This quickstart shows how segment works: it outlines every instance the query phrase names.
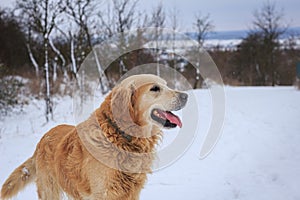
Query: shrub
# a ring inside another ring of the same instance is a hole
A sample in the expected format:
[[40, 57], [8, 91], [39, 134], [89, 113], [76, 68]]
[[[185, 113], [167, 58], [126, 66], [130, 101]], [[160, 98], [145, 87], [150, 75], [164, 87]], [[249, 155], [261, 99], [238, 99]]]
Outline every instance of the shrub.
[[2, 76], [4, 77], [0, 77], [0, 114], [3, 115], [3, 114], [6, 115], [12, 108], [18, 104], [22, 103], [20, 102], [19, 101], [19, 95], [23, 86], [22, 80], [18, 79], [17, 77], [9, 76]]

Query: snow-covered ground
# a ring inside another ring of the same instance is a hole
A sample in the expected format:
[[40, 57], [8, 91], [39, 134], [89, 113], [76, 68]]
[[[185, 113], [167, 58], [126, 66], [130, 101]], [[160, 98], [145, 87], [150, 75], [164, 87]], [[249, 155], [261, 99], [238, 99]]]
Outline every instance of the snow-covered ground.
[[[212, 153], [203, 160], [199, 159], [200, 148], [209, 125], [211, 117], [211, 102], [209, 90], [199, 90], [195, 91], [199, 104], [199, 132], [194, 142], [187, 152], [176, 162], [167, 168], [157, 171], [150, 175], [144, 189], [141, 194], [141, 200], [165, 199], [180, 200], [229, 200], [233, 199], [250, 200], [293, 200], [300, 199], [300, 122], [300, 92], [292, 87], [242, 87], [238, 88], [232, 87], [226, 87], [226, 118], [224, 122], [223, 134]], [[74, 124], [72, 106], [72, 99], [68, 97], [54, 99], [56, 103], [54, 121], [47, 123], [43, 114], [44, 102], [35, 100], [23, 108], [23, 113], [13, 113], [9, 116], [2, 118], [0, 122], [0, 184], [2, 184], [10, 173], [33, 153], [36, 144], [45, 132], [57, 124], [66, 123]], [[30, 185], [14, 199], [37, 199], [34, 185]], [[168, 131], [166, 135], [165, 141], [170, 141], [172, 132]], [[185, 117], [182, 123], [189, 118]]]

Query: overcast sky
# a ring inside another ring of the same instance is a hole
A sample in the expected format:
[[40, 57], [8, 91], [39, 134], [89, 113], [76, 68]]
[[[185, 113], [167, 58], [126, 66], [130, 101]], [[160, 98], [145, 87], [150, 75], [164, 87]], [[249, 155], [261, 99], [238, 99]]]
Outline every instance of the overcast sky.
[[[192, 26], [195, 14], [200, 11], [204, 14], [210, 14], [211, 18], [215, 27], [215, 31], [226, 30], [243, 30], [251, 28], [251, 23], [253, 19], [253, 11], [261, 7], [265, 1], [263, 0], [139, 0], [139, 9], [142, 11], [147, 10], [145, 11], [150, 12], [160, 1], [163, 4], [167, 14], [175, 7], [179, 10], [178, 15], [180, 26], [185, 30], [190, 30]], [[300, 27], [300, 0], [273, 0], [270, 2], [275, 2], [278, 9], [283, 9], [284, 15], [284, 23], [288, 24], [292, 27]], [[3, 6], [12, 5], [13, 0], [0, 0], [0, 4], [3, 8]]]

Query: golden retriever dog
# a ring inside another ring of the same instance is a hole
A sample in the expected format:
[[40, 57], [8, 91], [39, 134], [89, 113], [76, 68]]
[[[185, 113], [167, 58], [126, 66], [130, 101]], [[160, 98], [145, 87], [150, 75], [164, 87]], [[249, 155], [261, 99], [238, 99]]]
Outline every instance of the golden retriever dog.
[[16, 168], [2, 186], [1, 199], [11, 198], [15, 195], [29, 183], [35, 180], [37, 187], [38, 197], [42, 200], [54, 200], [61, 199], [65, 195], [71, 199], [108, 200], [137, 200], [147, 177], [147, 173], [151, 173], [151, 164], [155, 157], [155, 147], [161, 136], [163, 128], [173, 128], [182, 126], [181, 120], [172, 111], [181, 110], [185, 105], [189, 96], [185, 93], [173, 90], [167, 87], [166, 81], [154, 75], [141, 74], [128, 77], [113, 88], [99, 108], [95, 110], [87, 120], [75, 126], [67, 125], [60, 125], [52, 129], [44, 135], [38, 144], [32, 157]]

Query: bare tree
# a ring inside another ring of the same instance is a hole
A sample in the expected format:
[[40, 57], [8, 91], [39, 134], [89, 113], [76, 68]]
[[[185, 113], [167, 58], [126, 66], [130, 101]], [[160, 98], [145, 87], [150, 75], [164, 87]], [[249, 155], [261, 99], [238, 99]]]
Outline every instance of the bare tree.
[[113, 9], [114, 15], [116, 18], [115, 23], [116, 21], [116, 28], [118, 33], [123, 33], [131, 29], [134, 22], [135, 12], [136, 6], [138, 2], [137, 0], [113, 0]]
[[159, 77], [160, 74], [159, 64], [160, 60], [159, 49], [159, 44], [158, 44], [160, 37], [162, 40], [163, 34], [163, 29], [165, 26], [165, 24], [166, 14], [162, 3], [160, 2], [152, 11], [150, 23], [149, 25], [153, 27], [154, 27], [154, 39], [156, 46], [156, 52], [157, 68], [157, 72], [156, 72]]
[[90, 50], [92, 49], [92, 41], [91, 36], [89, 23], [91, 23], [91, 18], [95, 16], [96, 7], [97, 3], [95, 0], [84, 0], [86, 1], [78, 0], [65, 0], [64, 3], [66, 4], [62, 4], [62, 7], [66, 7], [65, 11], [73, 20], [78, 26], [81, 32], [83, 32]]
[[53, 107], [51, 98], [50, 83], [50, 77], [49, 70], [50, 66], [49, 55], [49, 38], [55, 26], [56, 21], [58, 16], [62, 13], [64, 9], [58, 6], [62, 4], [62, 0], [55, 1], [53, 0], [17, 0], [17, 6], [21, 11], [24, 17], [26, 17], [33, 32], [41, 36], [43, 43], [44, 52], [43, 50], [44, 62], [44, 69], [45, 91], [45, 95], [46, 109], [45, 114], [47, 122], [49, 121], [50, 117], [53, 117]]
[[[65, 2], [66, 12], [73, 20], [79, 27], [79, 34], [83, 33], [82, 42], [83, 44], [86, 38], [87, 43], [86, 47], [88, 47], [86, 51], [91, 51], [95, 59], [96, 65], [99, 75], [99, 81], [101, 90], [103, 94], [106, 93], [107, 80], [102, 68], [96, 52], [93, 48], [92, 34], [91, 30], [93, 18], [96, 16], [98, 1], [94, 0], [84, 0], [86, 1], [78, 0], [66, 0]], [[74, 38], [72, 34], [70, 34], [71, 50], [71, 54], [72, 68], [75, 75], [76, 76], [78, 68], [79, 63], [77, 63], [74, 57]], [[82, 54], [86, 55], [88, 53], [83, 50]], [[79, 62], [83, 62], [83, 59]]]
[[[112, 5], [109, 5], [108, 10], [107, 8], [107, 13], [99, 13], [98, 15], [100, 18], [102, 23], [105, 28], [105, 32], [111, 37], [115, 34], [119, 36], [118, 47], [122, 54], [126, 52], [126, 50], [130, 45], [126, 39], [128, 33], [136, 22], [137, 16], [136, 11], [136, 7], [138, 3], [138, 0], [112, 0]], [[118, 59], [120, 76], [122, 76], [129, 69], [125, 64], [126, 54]]]
[[196, 35], [197, 41], [200, 47], [203, 47], [203, 45], [208, 33], [212, 31], [213, 31], [214, 27], [213, 23], [210, 18], [210, 16], [209, 14], [205, 15], [202, 15], [201, 12], [200, 12], [195, 15], [195, 19], [194, 28], [196, 32]]
[[286, 31], [287, 27], [284, 26], [282, 21], [284, 16], [283, 11], [276, 8], [276, 4], [268, 1], [259, 9], [254, 12], [254, 19], [253, 23], [254, 27], [252, 31], [257, 33], [262, 36], [263, 43], [261, 51], [262, 60], [261, 65], [258, 66], [264, 74], [263, 79], [264, 85], [270, 75], [271, 77], [271, 84], [274, 86], [276, 82], [276, 74], [277, 76], [276, 67], [276, 56], [278, 53], [280, 44], [279, 41], [280, 36]]
[[[195, 19], [194, 28], [196, 32], [196, 36], [198, 44], [197, 51], [201, 52], [200, 51], [202, 47], [203, 49], [203, 45], [208, 33], [212, 31], [214, 27], [209, 14], [205, 15], [202, 15], [200, 12], [195, 15]], [[194, 88], [197, 88], [200, 81], [200, 64], [200, 59], [197, 63], [196, 75], [195, 79], [196, 79], [194, 86]]]
[[[59, 65], [62, 69], [63, 72], [64, 70], [64, 75], [67, 75], [65, 74], [66, 68], [66, 60], [64, 56], [61, 51], [57, 48], [52, 39], [49, 39], [49, 43], [51, 47], [51, 48], [56, 55], [54, 59], [53, 66], [53, 82], [55, 82], [57, 78], [57, 68]], [[59, 59], [60, 61], [61, 64], [59, 64]]]
[[[135, 23], [136, 17], [137, 19], [136, 12], [136, 8], [138, 1], [139, 0], [113, 0], [111, 4], [113, 5], [109, 4], [106, 12], [97, 13], [100, 18], [102, 24], [105, 28], [105, 33], [110, 37], [115, 34], [120, 34], [118, 35], [124, 36], [124, 34], [132, 28]], [[126, 46], [126, 44], [123, 44], [121, 40], [121, 46]], [[124, 40], [124, 37], [120, 37], [123, 38]]]
[[33, 66], [34, 66], [36, 78], [37, 77], [39, 76], [39, 66], [31, 49], [30, 43], [28, 40], [26, 45], [30, 60]]
[[75, 49], [76, 49], [75, 44], [75, 35], [74, 30], [68, 30], [69, 34], [64, 34], [66, 38], [68, 38], [70, 45], [70, 56], [72, 65], [71, 70], [74, 77], [76, 78], [78, 69], [85, 58], [80, 56], [81, 55], [87, 55], [87, 53], [91, 51], [93, 47], [89, 25], [90, 18], [95, 14], [94, 6], [96, 1], [92, 0], [83, 1], [79, 0], [66, 0], [62, 6], [66, 8], [65, 13], [70, 16], [72, 21], [78, 26], [77, 48], [81, 52], [78, 52], [79, 56], [76, 56]]
[[[15, 22], [12, 20], [8, 21], [11, 23], [16, 23], [13, 25], [14, 29], [13, 33], [6, 33], [10, 31], [11, 27], [0, 27], [1, 29], [6, 31], [1, 31], [1, 34], [6, 35], [2, 38], [6, 38], [2, 43], [3, 49], [7, 46], [6, 42], [13, 46], [19, 46], [21, 50], [25, 47], [27, 51], [26, 52], [26, 57], [28, 57], [31, 63], [34, 68], [37, 79], [39, 79], [40, 72], [39, 66], [38, 57], [41, 57], [37, 55], [36, 51], [39, 51], [37, 47], [39, 43], [40, 42], [32, 38], [32, 22], [30, 21], [28, 16], [21, 14], [23, 15], [15, 15], [13, 11], [9, 11], [10, 15], [15, 17], [14, 18]], [[15, 34], [19, 34], [19, 30], [16, 30], [16, 29], [20, 28], [24, 34], [25, 38], [21, 45], [16, 45], [15, 43], [20, 39]], [[8, 11], [2, 10], [0, 12], [0, 18], [6, 17]], [[23, 54], [19, 53], [14, 52], [13, 59], [17, 61], [20, 60], [25, 60], [24, 58], [20, 59], [15, 57], [17, 56], [15, 55], [21, 55]], [[14, 49], [12, 48], [8, 48], [5, 50], [6, 54], [5, 56], [7, 60], [11, 58], [7, 54], [11, 51], [7, 51], [7, 49]], [[14, 38], [13, 41], [9, 41], [10, 37]], [[5, 26], [9, 25], [9, 23], [4, 23]], [[21, 66], [21, 63], [17, 65]]]
[[[175, 52], [175, 48], [176, 36], [176, 32], [178, 31], [179, 27], [179, 22], [178, 15], [179, 11], [176, 7], [172, 7], [174, 8], [170, 11], [169, 16], [171, 26], [172, 30], [172, 48], [173, 52]], [[174, 60], [174, 57], [173, 58]]]
[[[179, 21], [178, 17], [179, 11], [176, 7], [173, 7], [169, 14], [170, 22], [172, 30], [172, 39], [171, 37], [172, 45], [172, 63], [174, 70], [174, 80], [178, 79], [177, 78], [177, 60], [175, 52], [176, 46], [176, 37], [179, 26]], [[176, 80], [175, 85], [175, 89], [177, 89], [177, 85], [176, 87], [177, 82]]]
[[165, 26], [166, 15], [162, 2], [160, 2], [157, 6], [153, 8], [151, 15], [150, 27], [151, 26], [158, 28], [164, 28]]
[[31, 47], [31, 26], [29, 22], [27, 29], [27, 37], [26, 46], [30, 60], [35, 70], [35, 74], [38, 79], [39, 76], [39, 65], [35, 57]]

